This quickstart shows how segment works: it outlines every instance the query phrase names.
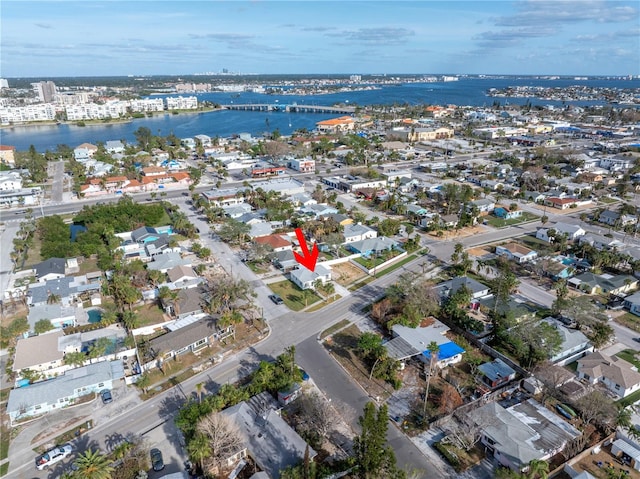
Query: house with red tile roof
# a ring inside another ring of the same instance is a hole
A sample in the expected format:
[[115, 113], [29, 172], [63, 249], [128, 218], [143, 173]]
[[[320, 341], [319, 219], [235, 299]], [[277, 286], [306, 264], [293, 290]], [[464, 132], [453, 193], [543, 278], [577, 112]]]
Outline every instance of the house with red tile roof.
[[4, 145], [0, 145], [0, 163], [10, 165], [15, 165], [15, 150], [16, 150], [15, 146]]
[[259, 244], [267, 245], [272, 247], [274, 252], [278, 252], [288, 250], [292, 250], [292, 243], [282, 235], [274, 234], [263, 236], [254, 238], [254, 241]]
[[355, 128], [355, 121], [353, 117], [347, 116], [321, 121], [316, 123], [316, 127], [319, 132], [324, 133], [335, 133], [347, 131], [353, 131]]

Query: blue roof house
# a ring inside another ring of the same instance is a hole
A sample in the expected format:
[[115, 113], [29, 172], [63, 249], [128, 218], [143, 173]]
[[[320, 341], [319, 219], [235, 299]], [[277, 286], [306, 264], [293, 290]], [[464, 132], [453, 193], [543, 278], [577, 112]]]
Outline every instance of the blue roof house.
[[[441, 368], [453, 364], [460, 362], [462, 359], [462, 355], [465, 351], [464, 349], [452, 341], [437, 345], [439, 346], [436, 365]], [[427, 349], [422, 352], [422, 360], [428, 363], [431, 358], [431, 352]]]
[[395, 249], [399, 251], [403, 251], [398, 242], [386, 237], [379, 237], [375, 238], [368, 238], [350, 243], [346, 245], [347, 249], [357, 254], [360, 254], [365, 257], [388, 251]]
[[522, 216], [523, 212], [522, 210], [511, 210], [502, 206], [498, 206], [493, 210], [493, 214], [498, 217], [506, 220], [518, 218]]

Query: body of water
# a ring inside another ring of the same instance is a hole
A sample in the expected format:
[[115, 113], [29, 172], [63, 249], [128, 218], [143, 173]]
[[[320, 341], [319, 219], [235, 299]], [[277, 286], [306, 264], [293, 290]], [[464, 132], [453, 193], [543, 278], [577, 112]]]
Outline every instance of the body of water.
[[[110, 140], [124, 140], [135, 143], [134, 131], [141, 126], [147, 127], [155, 134], [165, 136], [171, 133], [183, 138], [200, 134], [223, 137], [245, 132], [257, 136], [277, 129], [286, 136], [298, 129], [314, 129], [317, 122], [338, 115], [324, 114], [244, 111], [226, 110], [194, 114], [164, 115], [134, 120], [128, 123], [90, 125], [83, 127], [68, 124], [44, 126], [19, 126], [0, 130], [0, 143], [15, 146], [19, 151], [26, 150], [33, 144], [39, 152], [55, 148], [59, 143], [74, 147], [84, 142], [95, 143]], [[490, 79], [463, 79], [456, 82], [423, 83], [383, 86], [378, 90], [372, 90], [321, 95], [270, 95], [248, 92], [239, 94], [223, 93], [205, 93], [197, 95], [200, 101], [209, 101], [221, 104], [233, 104], [270, 103], [284, 105], [296, 103], [302, 105], [332, 105], [339, 103], [354, 105], [382, 105], [421, 104], [489, 106], [496, 100], [502, 103], [523, 104], [529, 101], [533, 104], [562, 106], [563, 102], [522, 98], [495, 98], [485, 95], [489, 89], [517, 86], [566, 87], [576, 85], [592, 87], [625, 88], [640, 88], [640, 81], [610, 80], [582, 80]], [[605, 103], [593, 101], [578, 101], [565, 103], [583, 106]]]

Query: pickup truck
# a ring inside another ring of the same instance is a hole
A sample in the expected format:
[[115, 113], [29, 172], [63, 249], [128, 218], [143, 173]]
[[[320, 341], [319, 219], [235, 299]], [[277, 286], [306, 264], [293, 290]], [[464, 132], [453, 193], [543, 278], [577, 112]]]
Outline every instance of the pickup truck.
[[52, 465], [57, 463], [62, 460], [68, 457], [73, 451], [73, 446], [69, 444], [64, 444], [66, 445], [56, 447], [48, 451], [42, 455], [37, 457], [35, 461], [37, 471], [38, 470], [42, 470], [47, 468]]

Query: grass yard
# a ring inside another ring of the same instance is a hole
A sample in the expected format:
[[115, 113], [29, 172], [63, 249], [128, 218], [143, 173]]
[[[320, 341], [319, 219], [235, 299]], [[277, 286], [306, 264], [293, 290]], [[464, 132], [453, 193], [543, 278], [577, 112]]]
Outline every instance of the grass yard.
[[321, 309], [327, 305], [332, 303], [336, 301], [341, 298], [341, 295], [335, 293], [320, 303], [313, 306], [308, 309], [307, 312], [313, 312]]
[[508, 220], [496, 217], [486, 217], [485, 221], [491, 226], [498, 228], [524, 223], [529, 221], [533, 221], [539, 219], [540, 217], [534, 214], [527, 212], [523, 212], [522, 216], [518, 218], [508, 219]]
[[[299, 311], [321, 300], [321, 299], [316, 293], [311, 290], [307, 290], [309, 293], [303, 293], [303, 291], [291, 281], [287, 280], [266, 285], [276, 294], [282, 298], [287, 307], [294, 311]], [[306, 301], [304, 294], [308, 294]]]
[[638, 352], [632, 349], [626, 349], [619, 352], [615, 354], [615, 355], [624, 360], [636, 366], [640, 371], [640, 361], [636, 356]]
[[362, 265], [369, 270], [373, 269], [383, 263], [392, 259], [401, 254], [402, 253], [398, 251], [393, 250], [383, 254], [382, 256], [378, 256], [371, 258], [366, 258], [362, 257], [354, 258], [354, 261]]
[[100, 271], [100, 268], [98, 268], [97, 263], [97, 258], [93, 259], [91, 258], [87, 258], [82, 261], [79, 265], [79, 274], [85, 274], [91, 272]]
[[624, 398], [617, 401], [615, 401], [623, 407], [626, 407], [630, 405], [634, 404], [638, 401], [640, 401], [640, 390], [638, 390]]
[[603, 196], [598, 199], [599, 203], [600, 202], [607, 204], [617, 203], [619, 200], [612, 198], [604, 196]]
[[135, 312], [139, 319], [139, 327], [151, 325], [156, 324], [163, 322], [167, 320], [161, 308], [157, 304], [153, 303], [151, 304], [147, 304], [135, 310]]
[[350, 286], [349, 286], [348, 290], [352, 292], [355, 291], [360, 288], [365, 286], [375, 280], [376, 278], [372, 276], [369, 276], [358, 282]]
[[636, 316], [635, 314], [629, 313], [625, 313], [614, 318], [614, 322], [615, 321], [624, 326], [637, 332], [640, 332], [640, 316]]
[[321, 333], [320, 338], [323, 339], [332, 334], [349, 325], [350, 321], [346, 319], [342, 319], [342, 320], [323, 331]]

